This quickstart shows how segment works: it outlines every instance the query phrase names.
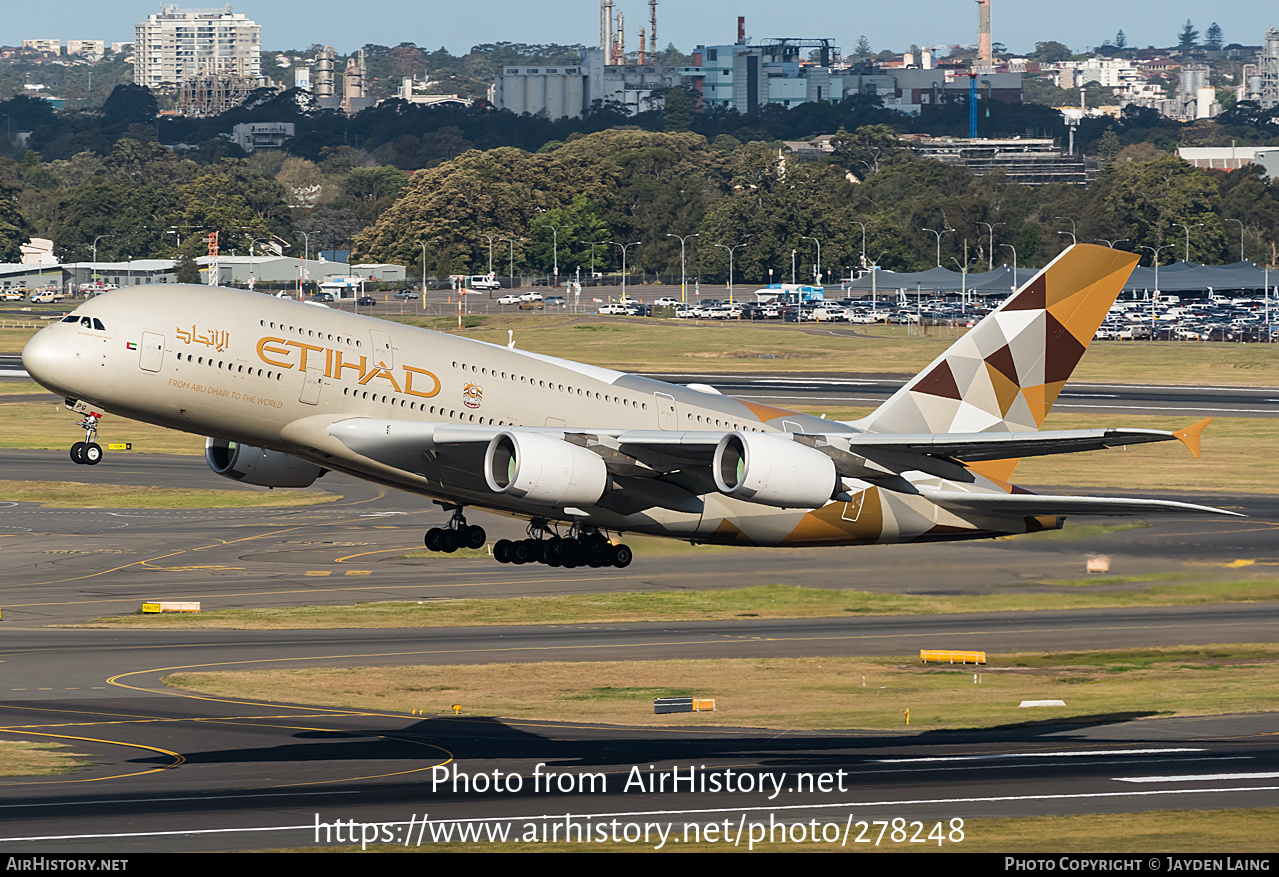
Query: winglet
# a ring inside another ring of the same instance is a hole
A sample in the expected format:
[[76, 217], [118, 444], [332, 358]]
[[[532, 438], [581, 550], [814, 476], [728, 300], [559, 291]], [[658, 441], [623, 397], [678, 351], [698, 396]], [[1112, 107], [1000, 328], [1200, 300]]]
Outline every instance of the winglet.
[[1201, 435], [1206, 427], [1211, 423], [1213, 418], [1207, 418], [1172, 433], [1174, 437], [1181, 441], [1190, 451], [1195, 458], [1201, 458]]

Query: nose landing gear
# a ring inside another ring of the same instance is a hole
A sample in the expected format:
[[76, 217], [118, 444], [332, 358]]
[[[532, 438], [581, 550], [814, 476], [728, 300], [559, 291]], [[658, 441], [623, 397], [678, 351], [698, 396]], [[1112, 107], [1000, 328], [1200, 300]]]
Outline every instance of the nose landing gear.
[[82, 420], [77, 422], [77, 426], [85, 430], [85, 441], [77, 442], [70, 448], [70, 456], [73, 462], [79, 464], [96, 465], [103, 458], [103, 451], [100, 445], [95, 441], [101, 414], [95, 413], [87, 413]]

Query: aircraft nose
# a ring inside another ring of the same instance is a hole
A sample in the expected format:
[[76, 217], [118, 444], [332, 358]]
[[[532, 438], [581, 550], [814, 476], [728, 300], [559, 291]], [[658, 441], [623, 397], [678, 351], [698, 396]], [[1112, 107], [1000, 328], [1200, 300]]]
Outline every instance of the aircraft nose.
[[52, 326], [39, 332], [25, 345], [22, 355], [24, 369], [42, 386], [64, 395], [70, 394], [66, 381], [72, 357], [69, 347], [55, 336]]

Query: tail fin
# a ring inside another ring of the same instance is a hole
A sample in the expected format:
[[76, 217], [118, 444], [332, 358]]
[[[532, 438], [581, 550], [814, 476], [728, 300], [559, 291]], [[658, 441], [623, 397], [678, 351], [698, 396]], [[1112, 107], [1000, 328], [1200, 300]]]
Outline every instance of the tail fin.
[[874, 433], [909, 434], [923, 433], [1032, 431], [1038, 429], [1139, 259], [1136, 255], [1100, 246], [1079, 243], [1065, 251], [911, 381], [856, 426]]

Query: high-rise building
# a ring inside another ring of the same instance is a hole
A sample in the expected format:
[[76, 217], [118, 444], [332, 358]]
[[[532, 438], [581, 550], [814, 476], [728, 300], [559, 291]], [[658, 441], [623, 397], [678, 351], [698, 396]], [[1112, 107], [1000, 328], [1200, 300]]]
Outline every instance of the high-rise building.
[[150, 15], [147, 20], [135, 26], [135, 49], [134, 83], [151, 88], [178, 85], [198, 73], [210, 74], [229, 73], [244, 77], [260, 77], [260, 26], [242, 14], [234, 14], [230, 5], [220, 10], [185, 10], [166, 3], [160, 13]]

